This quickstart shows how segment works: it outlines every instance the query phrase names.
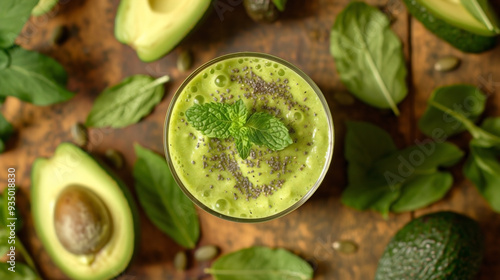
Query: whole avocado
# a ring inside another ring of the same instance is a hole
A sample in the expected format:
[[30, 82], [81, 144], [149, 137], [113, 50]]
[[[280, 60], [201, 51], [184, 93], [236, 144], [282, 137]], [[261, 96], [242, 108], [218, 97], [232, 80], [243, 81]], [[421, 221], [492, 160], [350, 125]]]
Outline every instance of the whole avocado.
[[477, 222], [466, 216], [452, 212], [437, 212], [420, 217], [410, 222], [397, 232], [386, 248], [377, 268], [375, 280], [413, 280], [422, 279], [445, 280], [472, 280], [478, 272], [482, 262], [484, 247], [484, 238], [481, 230]]

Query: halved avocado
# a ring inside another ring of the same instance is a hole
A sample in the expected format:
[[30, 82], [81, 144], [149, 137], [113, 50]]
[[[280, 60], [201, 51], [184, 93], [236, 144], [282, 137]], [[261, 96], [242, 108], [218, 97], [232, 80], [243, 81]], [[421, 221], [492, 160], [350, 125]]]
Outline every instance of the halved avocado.
[[50, 257], [65, 274], [73, 279], [109, 279], [115, 277], [125, 270], [131, 260], [139, 238], [139, 221], [135, 204], [126, 186], [117, 178], [109, 173], [88, 154], [73, 144], [63, 143], [58, 146], [53, 157], [48, 159], [44, 158], [35, 159], [32, 169], [32, 187], [31, 191], [32, 209], [32, 214], [36, 231]]
[[[474, 17], [460, 4], [460, 0], [403, 0], [407, 7], [409, 12], [429, 30], [442, 39], [446, 41], [461, 51], [471, 53], [480, 53], [491, 49], [495, 47], [497, 42], [497, 38], [494, 33], [481, 23]], [[480, 34], [488, 34], [487, 36]]]
[[33, 9], [31, 13], [31, 14], [35, 16], [39, 16], [44, 14], [50, 11], [58, 2], [58, 0], [40, 0], [36, 6]]
[[208, 10], [211, 4], [211, 0], [143, 0], [139, 1], [135, 0], [121, 0], [115, 21], [115, 37], [121, 42], [130, 46], [135, 49], [140, 59], [147, 62], [156, 60], [167, 54], [177, 46], [191, 31], [203, 17]]
[[[450, 24], [454, 26], [473, 33], [484, 36], [495, 36], [498, 34], [489, 28], [473, 16], [463, 5], [460, 0], [416, 0], [424, 6], [432, 13], [437, 17]], [[467, 0], [472, 1], [474, 0]]]

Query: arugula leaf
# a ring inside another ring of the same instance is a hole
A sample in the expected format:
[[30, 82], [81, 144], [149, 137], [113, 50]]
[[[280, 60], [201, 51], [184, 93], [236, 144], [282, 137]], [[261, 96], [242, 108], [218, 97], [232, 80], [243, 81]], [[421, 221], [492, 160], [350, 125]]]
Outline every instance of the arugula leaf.
[[28, 266], [21, 263], [16, 263], [15, 268], [15, 272], [10, 271], [7, 269], [11, 266], [7, 263], [0, 263], [0, 279], [19, 280], [31, 280], [42, 279], [40, 278], [39, 278], [34, 270]]
[[401, 42], [390, 28], [390, 22], [386, 15], [373, 7], [361, 2], [351, 2], [338, 16], [332, 29], [330, 50], [335, 60], [336, 66], [342, 81], [349, 91], [362, 101], [377, 108], [386, 109], [390, 108], [395, 114], [399, 115], [397, 104], [405, 98], [408, 91], [405, 78], [407, 73]]
[[107, 127], [120, 128], [136, 123], [142, 118], [150, 113], [156, 105], [160, 102], [164, 95], [164, 88], [162, 85], [170, 80], [169, 76], [164, 76], [154, 80], [152, 77], [144, 75], [135, 75], [126, 78], [118, 84], [106, 89], [97, 97], [85, 123], [87, 127]]
[[278, 9], [279, 11], [283, 12], [285, 9], [285, 5], [286, 7], [287, 0], [272, 0], [274, 4]]
[[0, 70], [2, 70], [10, 66], [10, 56], [7, 51], [0, 49]]
[[140, 202], [150, 220], [162, 231], [168, 235], [181, 246], [188, 248], [194, 248], [199, 238], [200, 228], [197, 214], [194, 205], [185, 195], [181, 190], [175, 181], [164, 158], [145, 148], [135, 143], [134, 148], [137, 156], [137, 160], [134, 165], [133, 172], [135, 183], [135, 188]]
[[73, 97], [73, 93], [66, 90], [67, 75], [63, 67], [56, 61], [51, 58], [36, 52], [28, 51], [23, 49], [18, 46], [15, 46], [6, 50], [10, 58], [10, 63], [8, 67], [0, 70], [0, 97], [13, 96], [25, 101], [38, 105], [48, 105], [65, 101]]
[[29, 17], [33, 8], [38, 4], [38, 0], [25, 0], [21, 1], [17, 0], [2, 0], [0, 3], [0, 49], [4, 49], [9, 47], [13, 45], [15, 40], [25, 24]]
[[488, 30], [492, 31], [493, 33], [500, 34], [500, 21], [493, 8], [490, 4], [488, 0], [461, 0], [461, 4], [479, 21], [486, 26]]
[[452, 186], [453, 179], [450, 173], [439, 171], [439, 167], [449, 167], [455, 164], [463, 157], [464, 153], [454, 145], [447, 143], [437, 143], [430, 141], [420, 143], [402, 150], [397, 150], [389, 134], [376, 126], [368, 123], [356, 122], [348, 122], [345, 149], [348, 165], [348, 173], [349, 183], [342, 195], [342, 203], [359, 210], [373, 209], [386, 217], [390, 211], [397, 212], [412, 211], [428, 205], [437, 201], [443, 197]]
[[466, 130], [476, 130], [474, 122], [476, 122], [484, 111], [486, 102], [486, 96], [476, 87], [472, 85], [453, 85], [438, 88], [433, 92], [428, 102], [428, 107], [418, 124], [421, 131], [425, 134], [432, 137], [434, 132], [442, 130], [447, 137], [453, 136]]
[[248, 110], [241, 99], [232, 104], [220, 103], [209, 103], [201, 105], [197, 104], [194, 105], [185, 112], [189, 123], [196, 129], [208, 137], [225, 139], [231, 136], [235, 139], [235, 145], [239, 155], [243, 159], [248, 158], [252, 144], [263, 145], [273, 150], [281, 150], [293, 143], [293, 141], [286, 126], [277, 118], [265, 112], [257, 112], [248, 117]]
[[213, 264], [211, 268], [206, 268], [205, 272], [213, 275], [215, 280], [281, 280], [285, 279], [290, 280], [308, 280], [313, 278], [313, 269], [306, 261], [284, 249], [273, 249], [265, 247], [250, 247], [223, 256], [217, 259]]
[[2, 114], [0, 114], [0, 153], [2, 153], [5, 149], [5, 143], [13, 133], [14, 130], [11, 124], [6, 120]]
[[[500, 168], [500, 145], [492, 147], [484, 147], [483, 143], [479, 140], [475, 139], [470, 142], [470, 155], [464, 166], [463, 170], [466, 177], [473, 182], [481, 194], [489, 203], [493, 210], [500, 213], [500, 176], [499, 172]], [[500, 137], [500, 118], [490, 118], [483, 121], [482, 129], [496, 136]]]

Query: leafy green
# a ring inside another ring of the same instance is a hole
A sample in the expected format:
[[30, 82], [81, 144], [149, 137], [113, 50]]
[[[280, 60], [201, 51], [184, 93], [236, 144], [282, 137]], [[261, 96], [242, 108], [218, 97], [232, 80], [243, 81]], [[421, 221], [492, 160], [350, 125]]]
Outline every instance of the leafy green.
[[200, 231], [198, 217], [194, 205], [184, 194], [176, 183], [164, 158], [147, 149], [135, 143], [134, 147], [137, 158], [133, 170], [136, 191], [140, 202], [150, 220], [161, 230], [172, 238], [180, 245], [187, 248], [194, 248], [199, 238]]
[[359, 210], [373, 209], [386, 217], [390, 211], [395, 212], [411, 211], [421, 208], [437, 201], [443, 197], [452, 186], [453, 179], [450, 173], [438, 170], [442, 167], [450, 167], [457, 163], [463, 156], [463, 152], [454, 145], [447, 143], [438, 143], [431, 141], [425, 141], [399, 151], [387, 132], [369, 123], [357, 122], [348, 122], [345, 149], [345, 155], [348, 162], [348, 173], [349, 183], [342, 195], [342, 202], [346, 205]]
[[[500, 145], [489, 147], [484, 147], [483, 143], [475, 139], [470, 142], [470, 155], [464, 166], [464, 173], [466, 177], [474, 183], [481, 194], [489, 203], [495, 212], [500, 212]], [[485, 130], [494, 135], [500, 137], [500, 118], [489, 118], [484, 121], [481, 127]]]
[[265, 112], [257, 112], [249, 116], [249, 112], [241, 98], [233, 104], [219, 103], [195, 104], [185, 112], [189, 123], [196, 129], [208, 137], [225, 139], [231, 136], [235, 139], [235, 146], [241, 158], [246, 159], [249, 155], [252, 143], [258, 145], [267, 147], [273, 150], [281, 150], [293, 143], [286, 126], [277, 118]]
[[405, 98], [408, 91], [405, 78], [407, 73], [401, 42], [390, 28], [390, 22], [386, 15], [375, 8], [361, 2], [352, 2], [338, 15], [331, 32], [331, 40], [330, 51], [334, 58], [341, 79], [345, 86], [358, 98], [369, 105], [379, 108], [386, 109], [390, 108], [395, 114], [399, 115], [397, 104]]
[[274, 5], [278, 8], [279, 11], [283, 12], [285, 9], [285, 5], [286, 7], [287, 0], [273, 0]]
[[5, 143], [13, 133], [14, 130], [13, 129], [12, 125], [6, 120], [2, 114], [0, 114], [0, 153], [2, 153], [5, 149]]
[[479, 90], [471, 86], [451, 86], [436, 90], [428, 102], [429, 106], [419, 122], [420, 129], [426, 134], [430, 135], [433, 131], [440, 130], [446, 131], [450, 136], [466, 130], [470, 132], [473, 138], [470, 143], [470, 154], [464, 166], [464, 175], [473, 182], [479, 191], [495, 211], [500, 212], [500, 176], [499, 172], [500, 168], [500, 118], [492, 118], [486, 119], [480, 128], [475, 124], [484, 110], [486, 97]]
[[86, 126], [91, 127], [107, 127], [120, 128], [136, 123], [142, 118], [150, 113], [156, 105], [160, 102], [164, 95], [164, 88], [162, 85], [170, 80], [169, 76], [164, 76], [154, 80], [152, 77], [144, 75], [135, 75], [126, 78], [118, 84], [104, 90], [96, 99], [86, 121]]
[[486, 96], [477, 87], [470, 85], [452, 85], [438, 88], [433, 92], [428, 102], [428, 107], [418, 124], [421, 131], [425, 134], [432, 137], [434, 133], [442, 131], [448, 137], [458, 134], [468, 129], [475, 130], [473, 122], [476, 122], [484, 111], [486, 102]]
[[479, 21], [485, 25], [487, 29], [497, 34], [500, 34], [500, 21], [493, 8], [490, 4], [488, 0], [461, 0], [461, 4]]
[[63, 67], [57, 62], [51, 58], [35, 52], [25, 50], [17, 46], [5, 50], [10, 58], [10, 63], [8, 67], [0, 70], [0, 97], [13, 96], [36, 105], [49, 105], [55, 103], [62, 102], [72, 98], [74, 94], [66, 90], [67, 75]]
[[252, 247], [244, 249], [222, 256], [214, 262], [211, 268], [205, 269], [205, 272], [213, 275], [216, 280], [281, 280], [285, 279], [290, 280], [307, 280], [313, 278], [313, 269], [306, 261], [284, 249], [273, 249], [265, 247]]
[[15, 268], [15, 272], [9, 271], [10, 264], [6, 263], [0, 263], [0, 279], [19, 280], [31, 280], [40, 279], [34, 270], [28, 266], [21, 263], [16, 263]]
[[4, 49], [9, 47], [13, 45], [16, 38], [22, 29], [27, 20], [28, 20], [32, 10], [38, 2], [38, 0], [23, 0], [22, 2], [18, 0], [2, 0], [0, 3], [0, 49]]

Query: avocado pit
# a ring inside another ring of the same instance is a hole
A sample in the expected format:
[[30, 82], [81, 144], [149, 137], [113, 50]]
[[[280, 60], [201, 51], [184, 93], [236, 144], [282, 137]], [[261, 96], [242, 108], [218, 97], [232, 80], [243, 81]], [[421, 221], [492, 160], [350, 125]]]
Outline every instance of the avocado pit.
[[54, 221], [55, 231], [58, 239], [65, 249], [73, 254], [80, 255], [93, 254], [99, 251], [106, 245], [110, 238], [112, 233], [112, 223], [109, 212], [102, 200], [93, 192], [88, 188], [78, 185], [69, 185], [63, 189], [56, 201], [54, 215]]

